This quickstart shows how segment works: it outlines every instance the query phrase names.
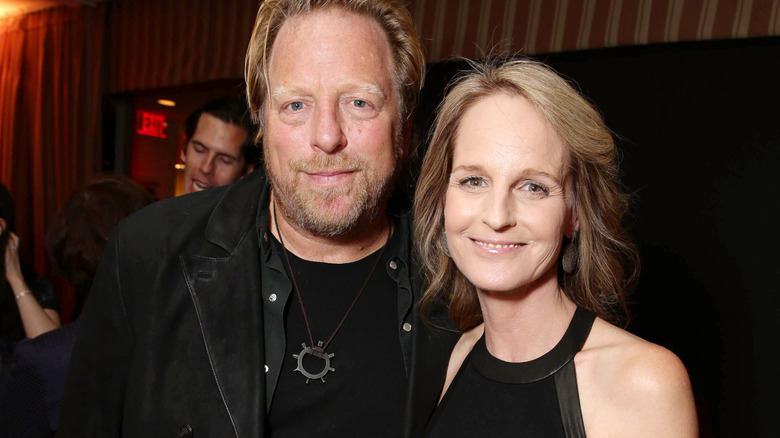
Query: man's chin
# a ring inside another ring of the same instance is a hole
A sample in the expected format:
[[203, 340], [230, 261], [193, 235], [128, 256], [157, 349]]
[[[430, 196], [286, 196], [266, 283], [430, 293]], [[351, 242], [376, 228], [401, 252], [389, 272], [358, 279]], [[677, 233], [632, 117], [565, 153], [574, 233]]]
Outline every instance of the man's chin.
[[362, 223], [361, 218], [367, 213], [363, 207], [362, 202], [351, 197], [347, 199], [341, 198], [327, 200], [322, 198], [316, 199], [296, 199], [290, 204], [281, 206], [284, 215], [296, 225], [314, 234], [322, 236], [336, 236], [345, 234], [355, 229]]

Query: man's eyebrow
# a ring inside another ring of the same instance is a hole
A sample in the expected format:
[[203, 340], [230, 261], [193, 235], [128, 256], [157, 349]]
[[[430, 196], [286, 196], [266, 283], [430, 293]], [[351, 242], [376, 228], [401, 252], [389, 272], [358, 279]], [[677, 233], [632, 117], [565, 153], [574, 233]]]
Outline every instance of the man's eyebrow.
[[298, 89], [296, 88], [289, 87], [283, 86], [279, 86], [275, 88], [271, 94], [273, 99], [274, 98], [278, 98], [283, 96], [292, 94], [296, 94], [296, 93]]
[[385, 93], [375, 84], [366, 83], [364, 84], [359, 84], [355, 87], [353, 89], [357, 91], [367, 92], [368, 93], [377, 95], [381, 97], [381, 98], [385, 98]]
[[[368, 93], [376, 95], [385, 100], [386, 96], [379, 86], [369, 83], [361, 83], [346, 87], [345, 86], [346, 92], [355, 91]], [[281, 97], [303, 93], [300, 88], [283, 86], [278, 86], [271, 92], [272, 98], [276, 99]]]

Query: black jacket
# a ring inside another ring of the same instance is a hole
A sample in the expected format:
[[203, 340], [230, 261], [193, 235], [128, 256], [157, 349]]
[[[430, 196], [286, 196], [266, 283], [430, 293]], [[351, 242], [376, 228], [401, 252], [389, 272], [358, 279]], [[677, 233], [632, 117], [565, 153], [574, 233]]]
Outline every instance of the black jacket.
[[[273, 363], [280, 363], [284, 350], [283, 330], [278, 334], [281, 321], [272, 322], [261, 277], [272, 269], [266, 252], [269, 190], [263, 174], [257, 171], [232, 185], [159, 202], [132, 216], [118, 227], [105, 249], [81, 323], [66, 384], [58, 436], [65, 437], [157, 436], [234, 437], [260, 437], [264, 435], [266, 416], [275, 381]], [[416, 268], [409, 266], [409, 245], [404, 256], [399, 258], [399, 335], [406, 360], [409, 385], [404, 424], [399, 426], [399, 436], [418, 436], [438, 399], [450, 351], [459, 334], [431, 329], [420, 322], [415, 306], [421, 292]], [[409, 234], [408, 218], [400, 218], [398, 231]], [[404, 339], [402, 324], [412, 324]]]

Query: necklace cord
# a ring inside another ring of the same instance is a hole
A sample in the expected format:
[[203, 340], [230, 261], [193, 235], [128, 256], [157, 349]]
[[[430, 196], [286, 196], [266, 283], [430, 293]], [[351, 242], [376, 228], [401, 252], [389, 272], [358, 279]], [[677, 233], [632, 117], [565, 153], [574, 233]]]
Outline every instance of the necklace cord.
[[301, 308], [304, 320], [310, 340], [312, 350], [321, 359], [326, 349], [337, 333], [354, 307], [358, 299], [366, 287], [373, 274], [378, 266], [381, 259], [389, 242], [392, 231], [392, 226], [389, 227], [387, 239], [379, 253], [366, 279], [343, 317], [333, 332], [323, 346], [315, 346], [310, 326], [302, 298], [295, 278], [286, 247], [285, 247], [277, 216], [275, 205], [274, 204], [273, 215], [276, 229], [286, 262], [290, 272], [290, 276]]

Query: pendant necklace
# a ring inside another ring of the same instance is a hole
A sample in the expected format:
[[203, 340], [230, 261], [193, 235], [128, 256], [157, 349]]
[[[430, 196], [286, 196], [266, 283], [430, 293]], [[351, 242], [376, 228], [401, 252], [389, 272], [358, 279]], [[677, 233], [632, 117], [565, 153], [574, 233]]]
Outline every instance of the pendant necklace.
[[[389, 227], [387, 239], [379, 253], [365, 281], [361, 287], [347, 311], [326, 342], [320, 341], [315, 346], [303, 301], [295, 279], [293, 271], [286, 248], [284, 244], [278, 221], [275, 207], [273, 209], [274, 218], [276, 229], [294, 288], [299, 302], [311, 344], [307, 346], [305, 342], [301, 344], [303, 348], [299, 354], [292, 354], [297, 361], [297, 366], [295, 370], [303, 374], [306, 378], [307, 385], [311, 379], [320, 379], [324, 384], [326, 375], [330, 372], [336, 371], [331, 365], [331, 359], [336, 355], [325, 351], [341, 327], [367, 285], [378, 265], [383, 255], [389, 241], [392, 231], [392, 226]], [[317, 372], [311, 372], [304, 367], [303, 361], [306, 354], [322, 359], [324, 362], [322, 369]]]

